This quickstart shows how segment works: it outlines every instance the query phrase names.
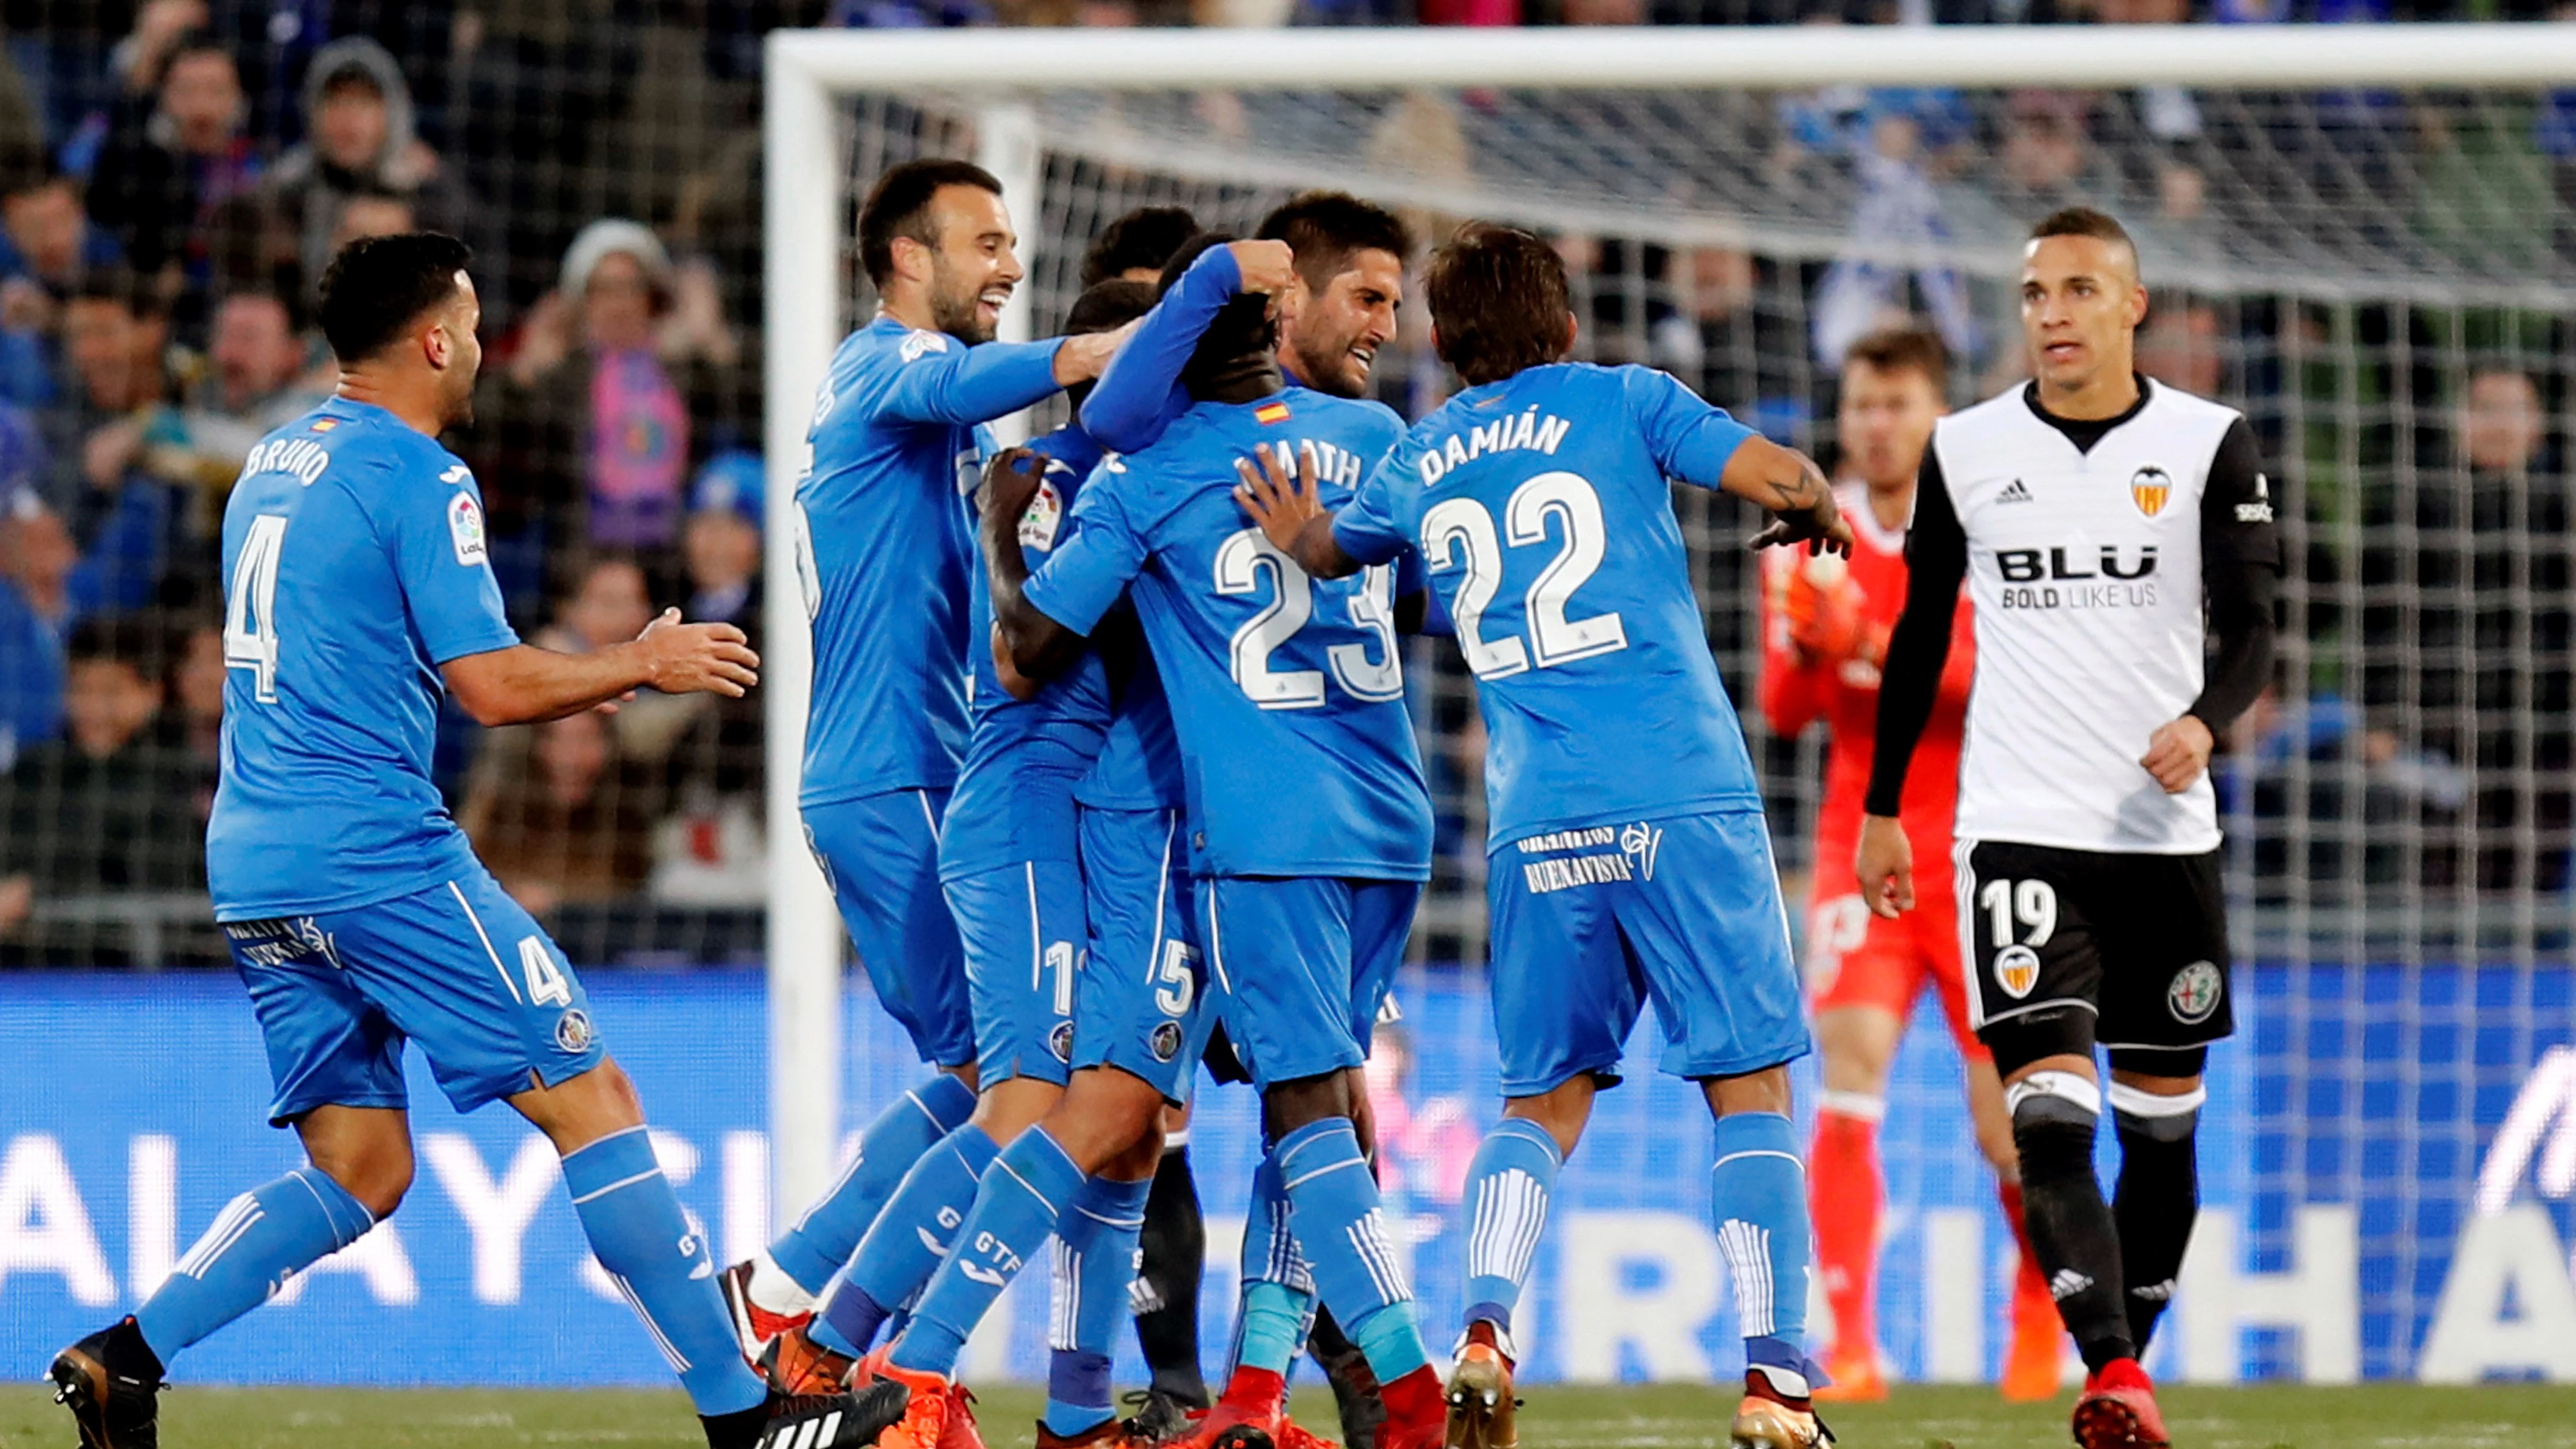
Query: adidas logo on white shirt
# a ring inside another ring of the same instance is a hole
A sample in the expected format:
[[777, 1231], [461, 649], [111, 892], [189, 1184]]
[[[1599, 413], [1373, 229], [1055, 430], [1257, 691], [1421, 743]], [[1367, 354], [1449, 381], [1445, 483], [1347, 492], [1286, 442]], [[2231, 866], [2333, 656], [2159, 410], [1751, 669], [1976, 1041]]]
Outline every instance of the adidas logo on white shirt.
[[2022, 479], [2016, 478], [1997, 494], [1995, 501], [1999, 504], [2020, 502], [2024, 503], [2035, 501]]

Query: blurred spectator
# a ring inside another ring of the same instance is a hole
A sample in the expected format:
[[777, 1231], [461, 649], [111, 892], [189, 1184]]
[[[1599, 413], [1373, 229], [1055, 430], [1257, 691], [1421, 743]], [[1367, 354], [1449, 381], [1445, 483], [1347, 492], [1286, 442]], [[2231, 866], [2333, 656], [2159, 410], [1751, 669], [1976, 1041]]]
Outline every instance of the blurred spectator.
[[210, 818], [214, 794], [220, 779], [221, 725], [228, 670], [219, 620], [210, 617], [185, 630], [176, 647], [176, 660], [170, 676], [168, 705], [173, 723], [169, 736], [181, 751], [190, 792], [191, 819], [201, 831]]
[[356, 240], [372, 237], [401, 234], [419, 229], [416, 209], [409, 196], [380, 187], [367, 187], [351, 193], [343, 204], [339, 224], [331, 240], [334, 254]]
[[2138, 339], [2136, 357], [2138, 369], [2147, 376], [2200, 397], [2225, 396], [2226, 341], [2223, 322], [2216, 306], [2197, 297], [2158, 295], [2152, 299], [2150, 317]]
[[[673, 757], [678, 810], [657, 832], [652, 892], [660, 900], [700, 904], [757, 904], [767, 887], [761, 762], [766, 748], [764, 707], [756, 695], [738, 699], [712, 697]], [[730, 450], [711, 459], [695, 480], [683, 538], [690, 590], [685, 616], [693, 622], [731, 622], [745, 630], [756, 652], [760, 646], [762, 533], [765, 483], [760, 455]]]
[[536, 306], [506, 367], [486, 370], [488, 410], [479, 429], [494, 453], [482, 476], [503, 485], [492, 511], [496, 534], [536, 525], [556, 548], [575, 546], [644, 552], [659, 569], [667, 568], [678, 533], [692, 450], [701, 443], [692, 420], [718, 409], [726, 369], [738, 359], [738, 344], [723, 320], [712, 276], [702, 267], [676, 267], [658, 239], [638, 222], [609, 219], [586, 226], [565, 254], [558, 289]]
[[101, 606], [129, 610], [150, 601], [165, 564], [191, 520], [182, 488], [152, 472], [153, 450], [177, 437], [176, 413], [167, 401], [175, 391], [167, 363], [167, 311], [155, 294], [128, 273], [100, 273], [84, 279], [65, 308], [65, 348], [79, 386], [77, 406], [51, 412], [52, 500], [72, 524], [98, 574]]
[[[554, 621], [535, 636], [534, 643], [563, 653], [586, 653], [635, 639], [654, 618], [653, 594], [643, 567], [632, 554], [610, 553], [591, 556], [566, 571], [566, 587]], [[712, 703], [712, 695], [671, 696], [647, 690], [623, 704], [614, 721], [623, 756], [635, 762], [660, 762], [669, 756], [678, 740]]]
[[624, 770], [616, 734], [597, 712], [583, 712], [550, 722], [493, 732], [470, 780], [460, 820], [477, 853], [512, 897], [533, 913], [544, 915], [563, 905], [608, 902], [635, 894], [649, 877], [652, 816], [647, 795]]
[[2083, 92], [2028, 88], [2012, 92], [2006, 100], [2004, 126], [1998, 157], [2005, 208], [2034, 217], [2087, 198], [2086, 187], [2095, 160], [2089, 133], [2093, 97]]
[[200, 532], [210, 537], [219, 531], [221, 505], [251, 448], [262, 436], [311, 410], [330, 390], [317, 373], [315, 349], [300, 325], [295, 304], [275, 293], [235, 292], [223, 300], [212, 317], [205, 368], [179, 410], [175, 435], [155, 449], [155, 471], [194, 488], [200, 507]]
[[[476, 241], [490, 232], [475, 215], [466, 188], [415, 133], [410, 90], [394, 58], [372, 38], [356, 37], [332, 42], [313, 56], [303, 85], [308, 139], [279, 159], [269, 178], [268, 198], [298, 239], [296, 252], [308, 285], [321, 276], [333, 255], [348, 202], [360, 194], [410, 197], [421, 225]], [[481, 265], [497, 266], [499, 258], [486, 254]]]
[[54, 738], [61, 729], [65, 662], [62, 645], [73, 611], [69, 585], [78, 561], [78, 549], [68, 529], [31, 488], [19, 486], [0, 507], [0, 769], [8, 769], [22, 749]]
[[56, 401], [60, 315], [64, 299], [87, 270], [114, 267], [123, 255], [113, 236], [90, 223], [79, 185], [73, 178], [49, 169], [37, 169], [12, 182], [0, 194], [0, 309], [0, 400], [23, 407], [41, 407]]
[[2462, 839], [2427, 849], [2424, 884], [2496, 891], [2563, 888], [2566, 878], [2571, 796], [2571, 621], [2576, 619], [2570, 574], [2576, 546], [2567, 479], [2531, 375], [2510, 366], [2486, 365], [2472, 371], [2458, 406], [2453, 460], [2427, 474], [2411, 496], [2384, 487], [2365, 496], [2363, 561], [2364, 703], [2374, 719], [2468, 769], [2472, 790]]
[[88, 195], [91, 216], [120, 239], [133, 266], [159, 281], [170, 268], [182, 269], [191, 288], [203, 290], [212, 277], [207, 232], [219, 207], [254, 190], [260, 169], [256, 147], [243, 128], [247, 108], [233, 56], [213, 40], [200, 35], [180, 39], [171, 49], [149, 92], [120, 104], [92, 175]]
[[193, 822], [183, 754], [159, 725], [163, 693], [161, 632], [148, 620], [130, 615], [84, 620], [69, 639], [65, 738], [26, 749], [0, 784], [0, 940], [15, 936], [20, 952], [62, 941], [63, 932], [28, 932], [30, 917], [46, 902], [111, 892], [181, 890], [202, 885], [202, 828]]
[[2368, 726], [2361, 710], [2332, 693], [2284, 706], [2276, 690], [2267, 690], [2230, 731], [2230, 749], [2211, 763], [2221, 810], [2234, 819], [2250, 811], [2253, 826], [2243, 847], [2251, 852], [2258, 900], [2292, 899], [2303, 885], [2310, 895], [2336, 881], [2388, 887], [2408, 879], [2404, 843], [2428, 829], [2446, 830], [2468, 800], [2468, 774], [2441, 752], [2407, 745], [2393, 730]]

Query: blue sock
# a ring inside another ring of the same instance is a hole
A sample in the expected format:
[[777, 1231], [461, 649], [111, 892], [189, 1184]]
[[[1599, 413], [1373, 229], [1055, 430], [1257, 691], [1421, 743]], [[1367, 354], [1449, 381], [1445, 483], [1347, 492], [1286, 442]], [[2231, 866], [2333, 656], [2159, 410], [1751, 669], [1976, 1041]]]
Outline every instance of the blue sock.
[[[1752, 1112], [1723, 1115], [1716, 1122], [1712, 1195], [1719, 1245], [1732, 1277], [1741, 1333], [1746, 1340], [1748, 1365], [1769, 1370], [1784, 1389], [1797, 1393], [1805, 1382], [1805, 1320], [1809, 1291], [1811, 1233], [1805, 1172], [1789, 1117], [1778, 1113]], [[1796, 1375], [1796, 1387], [1780, 1379], [1781, 1374]]]
[[1303, 1347], [1313, 1317], [1314, 1299], [1312, 1274], [1289, 1227], [1289, 1204], [1281, 1187], [1275, 1156], [1266, 1156], [1255, 1172], [1241, 1250], [1241, 1295], [1236, 1333], [1235, 1365], [1239, 1368], [1258, 1368], [1285, 1376]]
[[1470, 1165], [1462, 1201], [1468, 1217], [1466, 1322], [1489, 1321], [1508, 1334], [1515, 1304], [1527, 1280], [1548, 1213], [1551, 1191], [1562, 1161], [1555, 1142], [1546, 1129], [1526, 1119], [1506, 1118], [1487, 1134]]
[[913, 1164], [937, 1142], [966, 1122], [977, 1100], [974, 1091], [953, 1074], [940, 1073], [888, 1105], [861, 1135], [857, 1151], [831, 1189], [768, 1248], [773, 1262], [805, 1292], [820, 1296], [837, 1270], [851, 1258], [863, 1234], [879, 1214]]
[[856, 1358], [864, 1353], [889, 1312], [905, 1303], [933, 1274], [953, 1243], [956, 1229], [975, 1198], [982, 1175], [1000, 1153], [999, 1145], [980, 1128], [968, 1125], [951, 1133], [916, 1161], [863, 1238], [850, 1262], [834, 1277], [822, 1299], [811, 1334], [824, 1347]]
[[716, 1283], [716, 1265], [705, 1238], [687, 1216], [655, 1158], [647, 1129], [640, 1126], [603, 1138], [563, 1158], [563, 1176], [594, 1254], [667, 1358], [701, 1415], [738, 1413], [766, 1402], [767, 1386], [745, 1364]]
[[1043, 1128], [1030, 1128], [986, 1169], [972, 1206], [954, 1233], [954, 1250], [938, 1265], [888, 1361], [907, 1370], [950, 1374], [968, 1336], [1001, 1293], [1054, 1231], [1059, 1218], [1071, 1209], [1085, 1180], [1081, 1171]]
[[1051, 1354], [1046, 1422], [1052, 1432], [1070, 1437], [1111, 1417], [1111, 1361], [1121, 1329], [1132, 1318], [1129, 1291], [1136, 1276], [1145, 1206], [1153, 1180], [1125, 1182], [1093, 1177], [1076, 1193], [1072, 1209], [1057, 1222], [1052, 1299]]
[[1304, 1126], [1282, 1138], [1273, 1152], [1297, 1242], [1309, 1260], [1321, 1300], [1364, 1354], [1381, 1383], [1390, 1383], [1427, 1364], [1427, 1354], [1413, 1318], [1411, 1292], [1389, 1242], [1376, 1186], [1348, 1117], [1332, 1117]]
[[320, 1170], [305, 1167], [232, 1200], [135, 1315], [143, 1337], [163, 1361], [264, 1302], [294, 1273], [352, 1243], [374, 1225], [374, 1219], [358, 1201]]

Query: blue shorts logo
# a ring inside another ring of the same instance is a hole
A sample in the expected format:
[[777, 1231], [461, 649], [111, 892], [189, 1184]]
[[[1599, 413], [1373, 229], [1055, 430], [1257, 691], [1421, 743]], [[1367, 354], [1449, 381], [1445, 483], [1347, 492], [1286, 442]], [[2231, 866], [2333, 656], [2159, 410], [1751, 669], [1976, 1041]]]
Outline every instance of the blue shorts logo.
[[1182, 1033], [1178, 1023], [1166, 1021], [1156, 1025], [1150, 1035], [1149, 1042], [1150, 1048], [1157, 1062], [1168, 1063], [1176, 1057], [1181, 1045]]
[[1069, 1021], [1058, 1021], [1049, 1033], [1048, 1042], [1049, 1049], [1059, 1062], [1069, 1063], [1073, 1038], [1073, 1027]]
[[554, 1031], [555, 1042], [560, 1049], [568, 1053], [579, 1053], [585, 1051], [594, 1039], [592, 1024], [583, 1009], [573, 1008], [565, 1011], [559, 1018]]

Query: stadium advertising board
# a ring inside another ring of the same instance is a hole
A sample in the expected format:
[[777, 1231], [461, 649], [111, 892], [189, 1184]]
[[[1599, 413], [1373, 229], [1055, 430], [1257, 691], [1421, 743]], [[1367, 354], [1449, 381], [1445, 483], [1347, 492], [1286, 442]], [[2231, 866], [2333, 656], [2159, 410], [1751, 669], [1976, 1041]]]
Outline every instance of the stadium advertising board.
[[[2190, 1379], [2576, 1377], [2576, 1293], [2568, 1253], [2576, 1178], [2576, 1017], [2568, 968], [2455, 970], [2312, 967], [2251, 972], [2241, 1045], [2218, 1054], [2203, 1132], [2204, 1218], [2152, 1368]], [[292, 1136], [262, 1126], [266, 1076], [249, 1013], [230, 977], [20, 974], [0, 981], [0, 1340], [25, 1365], [113, 1314], [159, 1279], [231, 1194], [296, 1162]], [[189, 1353], [182, 1381], [496, 1384], [663, 1383], [663, 1364], [588, 1257], [544, 1141], [504, 1110], [458, 1120], [414, 1063], [413, 1100], [421, 1163], [410, 1197], [391, 1223], [289, 1285], [271, 1307]], [[1608, 1095], [1563, 1180], [1523, 1321], [1531, 1379], [1700, 1379], [1737, 1369], [1728, 1281], [1705, 1215], [1710, 1137], [1694, 1091], [1653, 1077], [1641, 1060], [1626, 1086]], [[1954, 1086], [1956, 1064], [1943, 1032], [1916, 1030], [1899, 1061], [1883, 1150], [1891, 1195], [1880, 1317], [1895, 1368], [1908, 1379], [1985, 1380], [1999, 1366], [2012, 1249]], [[770, 1211], [763, 1071], [743, 1045], [763, 1039], [760, 981], [737, 973], [595, 973], [590, 986], [605, 1039], [641, 1084], [667, 1168], [728, 1259], [761, 1242]], [[1488, 1008], [1474, 976], [1412, 974], [1376, 1067], [1389, 1203], [1435, 1335], [1457, 1306], [1462, 1257], [1451, 1219], [1470, 1156], [1494, 1109]], [[1208, 1362], [1221, 1358], [1253, 1138], [1249, 1092], [1209, 1088], [1193, 1142], [1211, 1224]], [[1033, 1379], [1042, 1371], [1045, 1284], [1034, 1276], [969, 1351], [969, 1377]], [[852, 1115], [912, 1078], [906, 1052], [862, 991], [852, 1005]]]

